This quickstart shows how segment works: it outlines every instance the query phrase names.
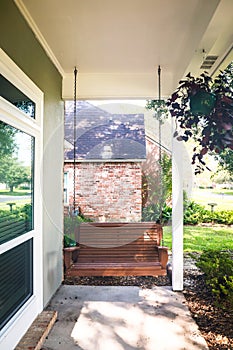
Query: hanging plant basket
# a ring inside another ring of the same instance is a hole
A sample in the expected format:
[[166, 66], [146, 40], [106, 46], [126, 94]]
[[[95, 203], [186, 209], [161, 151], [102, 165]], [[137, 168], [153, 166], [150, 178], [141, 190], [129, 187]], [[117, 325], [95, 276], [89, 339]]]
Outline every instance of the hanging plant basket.
[[190, 97], [190, 110], [193, 115], [199, 115], [204, 116], [202, 115], [207, 115], [211, 114], [215, 106], [216, 102], [216, 95], [212, 93], [208, 92], [204, 90], [200, 90], [194, 95]]
[[195, 174], [201, 173], [207, 167], [206, 163], [203, 159], [204, 155], [208, 153], [219, 153], [226, 148], [233, 149], [233, 133], [232, 129], [233, 121], [233, 63], [231, 63], [220, 75], [213, 80], [207, 73], [203, 73], [200, 77], [195, 78], [189, 73], [184, 80], [181, 80], [176, 90], [167, 101], [167, 106], [172, 117], [176, 119], [177, 130], [174, 135], [179, 141], [187, 141], [191, 138], [195, 140], [197, 145], [193, 150], [192, 164], [196, 164]]

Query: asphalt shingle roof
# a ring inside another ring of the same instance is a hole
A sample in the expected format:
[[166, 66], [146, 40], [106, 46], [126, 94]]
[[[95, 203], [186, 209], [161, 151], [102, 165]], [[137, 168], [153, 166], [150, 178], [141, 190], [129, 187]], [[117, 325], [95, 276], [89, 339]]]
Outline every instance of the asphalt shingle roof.
[[[78, 101], [76, 107], [76, 142], [75, 159], [80, 160], [138, 160], [142, 160], [146, 159], [145, 129], [144, 124], [144, 114], [112, 114], [86, 101]], [[65, 151], [65, 160], [74, 160], [74, 131], [73, 127], [74, 123], [74, 105], [72, 101], [66, 102], [65, 123], [65, 135], [66, 145], [71, 145]]]

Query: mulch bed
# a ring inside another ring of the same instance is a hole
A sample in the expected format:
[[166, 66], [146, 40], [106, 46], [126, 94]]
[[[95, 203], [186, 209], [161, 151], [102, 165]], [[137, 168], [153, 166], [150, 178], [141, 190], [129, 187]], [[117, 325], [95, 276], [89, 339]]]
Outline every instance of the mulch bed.
[[204, 275], [199, 273], [195, 273], [191, 274], [185, 271], [185, 279], [189, 279], [188, 286], [184, 289], [183, 293], [192, 316], [198, 325], [202, 335], [205, 339], [208, 345], [210, 350], [233, 350], [233, 309], [229, 309], [225, 310], [216, 306], [215, 300], [210, 289], [206, 285]]
[[[214, 298], [210, 290], [206, 285], [204, 276], [199, 270], [190, 268], [184, 270], [184, 289], [183, 293], [192, 316], [198, 325], [201, 333], [208, 345], [210, 350], [233, 350], [233, 310], [224, 310], [216, 306]], [[154, 286], [165, 286], [170, 285], [168, 278], [165, 276], [154, 277], [147, 276], [143, 277], [78, 277], [65, 279], [64, 284], [75, 285], [108, 285], [117, 286], [121, 285], [126, 286], [139, 286], [142, 288], [151, 288]]]

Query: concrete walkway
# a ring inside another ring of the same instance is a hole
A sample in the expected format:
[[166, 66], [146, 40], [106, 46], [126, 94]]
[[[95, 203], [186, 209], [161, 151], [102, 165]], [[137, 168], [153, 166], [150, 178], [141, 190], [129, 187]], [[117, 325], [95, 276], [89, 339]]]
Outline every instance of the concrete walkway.
[[55, 295], [47, 309], [58, 311], [58, 319], [41, 349], [48, 350], [132, 350], [204, 350], [208, 348], [189, 312], [182, 293], [174, 293], [170, 287], [155, 287], [151, 289], [142, 289], [138, 287], [120, 286], [77, 286], [63, 285]]

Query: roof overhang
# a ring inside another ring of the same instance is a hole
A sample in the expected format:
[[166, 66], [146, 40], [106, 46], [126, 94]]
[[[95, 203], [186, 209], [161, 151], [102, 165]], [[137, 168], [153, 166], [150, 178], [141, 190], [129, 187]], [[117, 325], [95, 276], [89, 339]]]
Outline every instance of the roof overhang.
[[219, 68], [225, 67], [232, 59], [233, 24], [233, 0], [94, 0], [70, 0], [66, 1], [56, 0], [14, 0], [47, 53], [63, 77], [63, 98], [70, 100], [73, 96], [73, 70], [76, 65], [78, 72], [78, 95], [79, 99], [134, 98], [155, 98], [158, 94], [157, 87], [157, 67], [161, 64], [162, 72], [162, 94], [165, 98], [176, 88], [179, 81], [185, 74], [191, 71], [193, 75], [198, 75], [203, 71], [200, 67], [209, 55], [217, 57], [208, 71], [215, 75]]

